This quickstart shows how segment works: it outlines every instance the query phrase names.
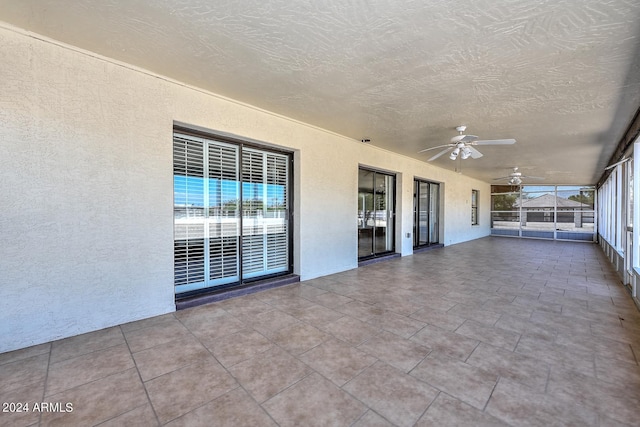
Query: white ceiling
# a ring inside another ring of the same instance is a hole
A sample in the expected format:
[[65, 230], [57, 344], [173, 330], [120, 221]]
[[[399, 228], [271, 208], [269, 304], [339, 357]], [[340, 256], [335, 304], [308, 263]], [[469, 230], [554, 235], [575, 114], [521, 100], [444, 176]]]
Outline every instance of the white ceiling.
[[[543, 176], [549, 184], [595, 184], [640, 104], [640, 0], [304, 0], [0, 0], [0, 21], [164, 75], [198, 87], [360, 140], [368, 136], [374, 145], [425, 161], [438, 151], [418, 154], [419, 150], [447, 143], [460, 123], [468, 126], [467, 132], [484, 139], [516, 138], [516, 145], [478, 147], [485, 157], [462, 162], [462, 173], [487, 181], [507, 174], [510, 167], [520, 166], [525, 175]], [[461, 165], [443, 156], [432, 163], [451, 170]]]

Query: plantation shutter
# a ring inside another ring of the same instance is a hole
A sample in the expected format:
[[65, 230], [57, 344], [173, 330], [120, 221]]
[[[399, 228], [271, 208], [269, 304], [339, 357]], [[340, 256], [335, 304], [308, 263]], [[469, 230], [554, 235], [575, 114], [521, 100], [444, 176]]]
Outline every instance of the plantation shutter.
[[185, 286], [191, 284], [205, 284], [205, 217], [204, 200], [205, 196], [204, 187], [204, 150], [201, 142], [175, 137], [173, 149], [174, 159], [174, 282], [176, 286]]
[[234, 144], [192, 136], [174, 134], [174, 283], [178, 294], [204, 288], [243, 282], [242, 280], [288, 271], [290, 267], [289, 257], [289, 156]]
[[261, 273], [265, 270], [265, 249], [264, 198], [264, 153], [255, 150], [243, 149], [242, 168], [243, 221], [242, 245], [243, 271], [243, 277], [251, 277]]
[[267, 262], [266, 269], [270, 271], [278, 270], [283, 271], [287, 269], [289, 256], [288, 249], [288, 209], [288, 158], [284, 156], [266, 154], [267, 196], [267, 216], [271, 222], [267, 226], [267, 240], [266, 244]]
[[238, 256], [239, 256], [238, 246], [240, 227], [239, 185], [238, 174], [238, 147], [226, 144], [211, 141], [208, 145], [209, 208], [209, 258], [210, 268], [209, 279], [217, 284], [227, 283], [238, 280], [239, 276]]

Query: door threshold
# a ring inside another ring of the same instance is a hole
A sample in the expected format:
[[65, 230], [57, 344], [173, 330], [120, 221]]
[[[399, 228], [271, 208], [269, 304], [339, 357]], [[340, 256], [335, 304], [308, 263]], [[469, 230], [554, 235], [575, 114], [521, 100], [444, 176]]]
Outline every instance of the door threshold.
[[221, 301], [232, 298], [251, 294], [265, 290], [300, 282], [300, 276], [295, 274], [286, 274], [288, 275], [279, 276], [256, 281], [232, 288], [218, 290], [214, 290], [210, 292], [176, 300], [176, 310], [181, 310], [197, 306]]
[[358, 262], [358, 267], [360, 267], [385, 261], [395, 258], [397, 258], [401, 257], [401, 254], [397, 253], [391, 253], [393, 254], [384, 255], [377, 257], [369, 258]]

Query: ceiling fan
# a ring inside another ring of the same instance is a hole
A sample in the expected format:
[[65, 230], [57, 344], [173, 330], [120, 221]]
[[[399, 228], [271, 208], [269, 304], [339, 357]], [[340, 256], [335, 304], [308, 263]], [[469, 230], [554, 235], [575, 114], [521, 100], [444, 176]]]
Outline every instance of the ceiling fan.
[[518, 172], [519, 167], [513, 167], [513, 171], [509, 175], [504, 177], [496, 178], [493, 180], [508, 180], [509, 185], [519, 185], [522, 183], [522, 179], [539, 180], [544, 180], [544, 177], [528, 176], [524, 175], [520, 172]]
[[478, 140], [479, 137], [474, 135], [465, 135], [466, 126], [462, 125], [455, 128], [459, 132], [459, 136], [452, 137], [450, 143], [434, 147], [429, 148], [419, 151], [420, 153], [431, 150], [446, 147], [445, 149], [428, 159], [428, 161], [433, 161], [451, 150], [449, 157], [452, 160], [456, 160], [459, 154], [462, 160], [470, 157], [474, 159], [480, 158], [484, 155], [472, 146], [479, 145], [508, 145], [516, 143], [516, 139]]

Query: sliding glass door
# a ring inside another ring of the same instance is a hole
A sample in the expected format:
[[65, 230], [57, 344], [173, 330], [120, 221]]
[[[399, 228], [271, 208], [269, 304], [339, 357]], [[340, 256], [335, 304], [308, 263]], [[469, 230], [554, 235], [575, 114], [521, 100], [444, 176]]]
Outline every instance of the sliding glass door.
[[252, 147], [188, 135], [174, 134], [174, 281], [176, 294], [183, 294], [206, 289], [239, 284], [246, 280], [290, 271], [289, 174], [290, 155], [267, 151]]
[[360, 259], [378, 256], [395, 251], [395, 229], [394, 225], [395, 219], [395, 175], [360, 168], [359, 172], [358, 193], [358, 255]]
[[415, 179], [414, 182], [414, 248], [436, 244], [439, 242], [439, 208], [440, 186], [439, 184]]

